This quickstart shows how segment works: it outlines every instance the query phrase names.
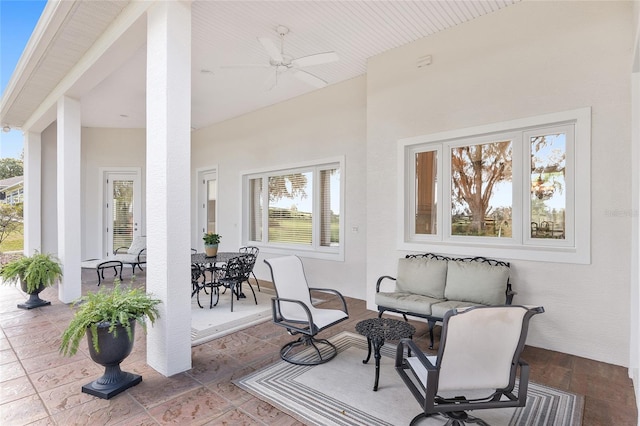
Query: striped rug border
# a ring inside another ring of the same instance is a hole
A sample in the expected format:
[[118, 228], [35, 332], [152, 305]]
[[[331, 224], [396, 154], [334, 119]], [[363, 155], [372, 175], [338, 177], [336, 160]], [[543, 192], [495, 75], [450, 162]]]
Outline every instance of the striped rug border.
[[[298, 420], [309, 425], [327, 425], [348, 426], [352, 425], [395, 426], [354, 407], [345, 402], [317, 392], [299, 383], [294, 379], [315, 367], [293, 365], [280, 360], [273, 364], [234, 381], [236, 385], [262, 400], [289, 414]], [[585, 397], [576, 394], [536, 383], [529, 382], [527, 406], [516, 408], [508, 426], [577, 426], [581, 425]], [[367, 342], [362, 336], [349, 332], [342, 332], [329, 339], [337, 348], [339, 353], [351, 347], [356, 347], [367, 351]], [[395, 345], [385, 344], [381, 350], [381, 355], [393, 359], [395, 355]], [[416, 414], [420, 411], [416, 402]]]

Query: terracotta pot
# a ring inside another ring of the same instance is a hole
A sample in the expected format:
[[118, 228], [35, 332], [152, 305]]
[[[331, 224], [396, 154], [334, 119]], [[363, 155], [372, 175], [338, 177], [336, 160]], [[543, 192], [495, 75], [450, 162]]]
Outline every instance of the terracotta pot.
[[218, 249], [218, 245], [216, 244], [214, 245], [205, 245], [205, 253], [207, 257], [212, 257], [217, 255]]

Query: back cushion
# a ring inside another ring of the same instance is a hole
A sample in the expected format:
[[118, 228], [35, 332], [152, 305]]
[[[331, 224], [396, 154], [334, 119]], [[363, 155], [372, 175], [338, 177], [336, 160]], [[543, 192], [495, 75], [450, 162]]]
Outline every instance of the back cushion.
[[142, 249], [146, 248], [146, 237], [139, 236], [141, 237], [134, 237], [134, 238], [131, 245], [127, 251], [127, 253], [131, 254], [135, 254], [137, 255]]
[[484, 263], [476, 262], [448, 261], [447, 281], [444, 295], [446, 299], [475, 303], [486, 305], [501, 305], [505, 304], [506, 298], [505, 294], [507, 287], [507, 282], [509, 275], [509, 267], [505, 266], [494, 266]]
[[398, 273], [396, 285], [398, 291], [422, 295], [438, 299], [443, 299], [444, 295], [447, 272], [447, 261], [423, 258], [401, 258], [398, 262]]

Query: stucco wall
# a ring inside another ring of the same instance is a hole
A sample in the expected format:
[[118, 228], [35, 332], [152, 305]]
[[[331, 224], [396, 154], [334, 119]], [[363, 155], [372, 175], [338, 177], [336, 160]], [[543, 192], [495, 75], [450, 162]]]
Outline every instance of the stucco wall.
[[42, 239], [41, 249], [43, 253], [58, 253], [57, 224], [57, 124], [53, 123], [44, 130], [41, 135], [41, 156], [42, 162], [41, 185], [41, 192], [42, 196], [41, 203], [41, 225]]
[[[512, 261], [512, 281], [517, 293], [515, 303], [543, 305], [547, 312], [532, 321], [529, 344], [620, 365], [629, 365], [631, 207], [630, 118], [630, 72], [632, 39], [631, 4], [627, 2], [524, 2], [371, 59], [368, 71], [367, 138], [367, 194], [370, 201], [380, 194], [387, 200], [397, 200], [397, 141], [402, 138], [458, 129], [592, 106], [592, 198], [591, 217], [592, 264], [586, 265]], [[374, 285], [377, 276], [395, 272], [397, 259], [405, 254], [395, 249], [397, 217], [395, 209], [386, 209], [371, 201], [367, 209], [367, 260], [368, 306], [373, 309]], [[422, 55], [433, 55], [433, 64], [417, 70], [414, 62]], [[620, 216], [610, 215], [611, 211], [623, 212]]]
[[142, 219], [139, 225], [141, 234], [145, 236], [145, 201], [146, 137], [145, 129], [82, 128], [82, 190], [83, 196], [82, 203], [83, 209], [82, 220], [83, 242], [82, 259], [97, 258], [105, 257], [102, 251], [102, 235], [101, 210], [105, 201], [100, 199], [103, 194], [101, 187], [103, 183], [100, 168], [110, 168], [133, 167], [140, 168], [141, 172]]
[[[223, 237], [220, 250], [235, 249], [241, 245], [241, 177], [243, 172], [257, 169], [285, 167], [308, 161], [345, 156], [346, 209], [345, 226], [345, 262], [340, 262], [303, 258], [306, 273], [313, 286], [336, 288], [349, 296], [365, 299], [365, 160], [365, 95], [366, 79], [362, 77], [333, 86], [197, 131], [192, 133], [192, 171], [218, 165], [218, 220], [219, 232]], [[270, 279], [269, 270], [260, 260], [254, 270], [259, 279]], [[261, 249], [260, 258], [273, 256], [266, 249]], [[193, 237], [194, 246], [202, 236], [197, 232]], [[358, 232], [351, 231], [353, 227], [358, 227]], [[192, 221], [196, 223], [195, 210]], [[192, 199], [196, 196], [192, 187]]]

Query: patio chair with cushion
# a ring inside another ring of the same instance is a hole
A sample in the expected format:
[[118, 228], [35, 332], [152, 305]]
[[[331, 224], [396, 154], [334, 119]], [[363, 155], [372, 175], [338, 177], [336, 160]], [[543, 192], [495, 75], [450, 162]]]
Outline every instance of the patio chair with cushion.
[[[444, 317], [441, 340], [437, 356], [426, 356], [411, 339], [403, 339], [397, 347], [395, 366], [398, 373], [424, 410], [414, 418], [410, 424], [415, 424], [420, 418], [441, 415], [447, 418], [447, 425], [460, 426], [467, 422], [488, 425], [483, 420], [467, 415], [466, 410], [494, 409], [525, 406], [529, 379], [529, 365], [520, 357], [525, 345], [530, 317], [545, 311], [542, 307], [531, 308], [522, 306], [505, 305], [501, 306], [481, 306], [449, 310]], [[518, 369], [521, 373], [516, 378]]]
[[[263, 260], [270, 268], [276, 295], [272, 300], [272, 312], [274, 324], [286, 328], [291, 335], [300, 334], [298, 339], [283, 346], [280, 351], [281, 358], [290, 363], [298, 365], [316, 365], [324, 363], [334, 358], [338, 352], [336, 348], [329, 340], [316, 338], [318, 333], [336, 324], [349, 318], [345, 299], [337, 290], [322, 288], [310, 288], [306, 279], [301, 259], [294, 255]], [[332, 294], [338, 297], [342, 305], [342, 309], [328, 309], [318, 308], [313, 305], [311, 299], [311, 291], [322, 292], [326, 294]], [[308, 347], [313, 347], [315, 351], [304, 351]]]
[[146, 236], [135, 236], [132, 241], [131, 245], [128, 247], [120, 247], [114, 250], [114, 255], [111, 259], [117, 260], [125, 264], [131, 265], [133, 274], [135, 274], [135, 268], [138, 267], [143, 272], [142, 265], [146, 265]]

